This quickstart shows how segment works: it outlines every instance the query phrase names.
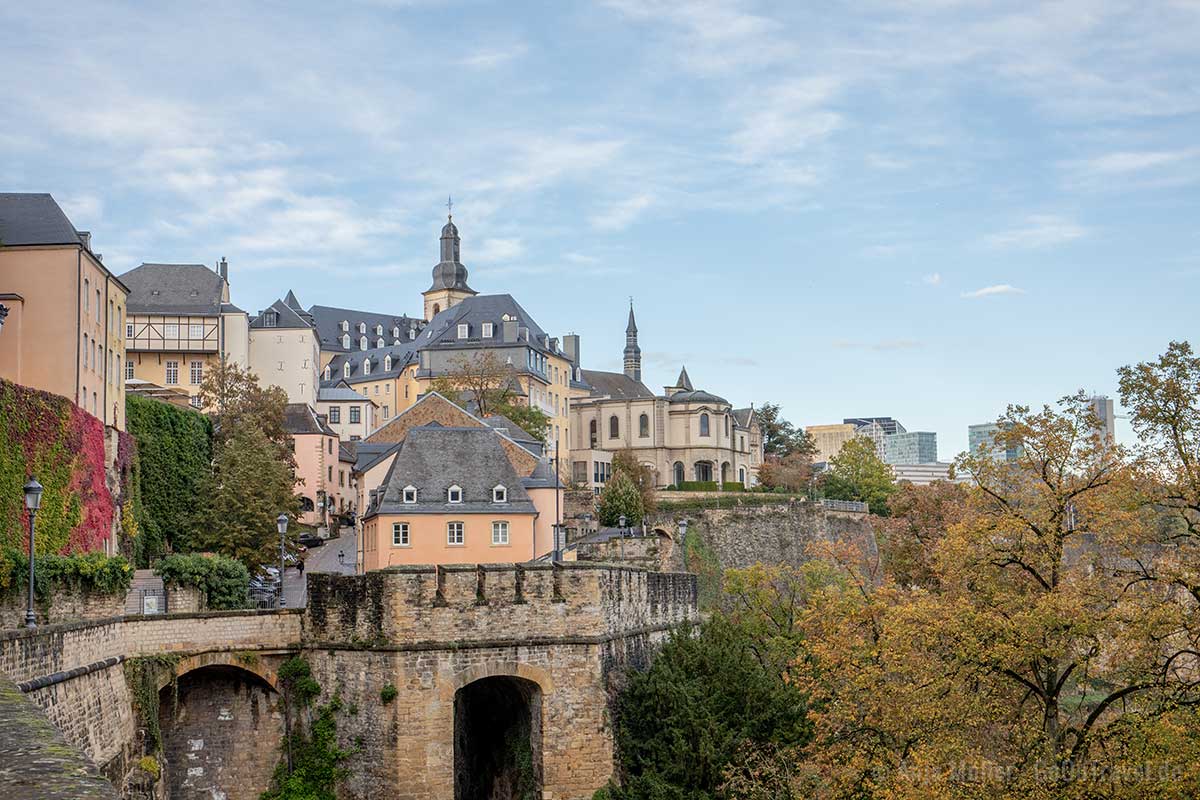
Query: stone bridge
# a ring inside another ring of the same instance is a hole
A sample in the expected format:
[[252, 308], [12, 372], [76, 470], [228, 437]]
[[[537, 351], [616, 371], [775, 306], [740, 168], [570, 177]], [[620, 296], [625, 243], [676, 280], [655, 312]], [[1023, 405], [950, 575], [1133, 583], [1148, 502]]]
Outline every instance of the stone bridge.
[[397, 567], [360, 576], [308, 575], [308, 608], [278, 612], [226, 612], [121, 618], [0, 633], [0, 670], [43, 711], [68, 740], [96, 763], [124, 798], [151, 797], [136, 765], [152, 739], [134, 708], [138, 687], [130, 684], [123, 661], [148, 656], [163, 666], [152, 689], [159, 691], [162, 779], [166, 798], [258, 798], [278, 762], [284, 727], [274, 671], [288, 655], [303, 653], [322, 688], [321, 703], [339, 697], [338, 738], [352, 753], [339, 797], [450, 800], [502, 797], [521, 781], [532, 782], [546, 800], [588, 799], [612, 774], [613, 746], [609, 703], [610, 675], [627, 667], [642, 665], [673, 626], [697, 619], [695, 576], [602, 564]]

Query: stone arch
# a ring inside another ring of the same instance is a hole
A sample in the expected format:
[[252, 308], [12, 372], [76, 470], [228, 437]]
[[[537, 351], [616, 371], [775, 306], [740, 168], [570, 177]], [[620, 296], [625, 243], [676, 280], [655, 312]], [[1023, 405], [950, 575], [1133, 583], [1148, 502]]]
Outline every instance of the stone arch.
[[723, 485], [730, 482], [732, 478], [731, 473], [731, 464], [727, 461], [721, 462], [720, 473], [720, 483]]
[[522, 678], [538, 685], [544, 694], [554, 691], [554, 682], [549, 672], [539, 667], [520, 662], [506, 661], [490, 661], [455, 673], [450, 680], [442, 683], [442, 700], [452, 700], [457, 691], [467, 685], [484, 678], [504, 676]]
[[540, 684], [527, 678], [506, 673], [481, 677], [466, 683], [456, 690], [453, 697], [454, 721], [454, 800], [506, 800], [543, 795], [543, 704], [545, 694]]
[[188, 656], [177, 662], [173, 671], [169, 673], [164, 672], [158, 676], [158, 689], [161, 690], [188, 673], [207, 667], [216, 666], [232, 667], [254, 675], [274, 691], [278, 692], [278, 677], [275, 671], [265, 665], [261, 656], [256, 653], [237, 653], [223, 651], [204, 653]]

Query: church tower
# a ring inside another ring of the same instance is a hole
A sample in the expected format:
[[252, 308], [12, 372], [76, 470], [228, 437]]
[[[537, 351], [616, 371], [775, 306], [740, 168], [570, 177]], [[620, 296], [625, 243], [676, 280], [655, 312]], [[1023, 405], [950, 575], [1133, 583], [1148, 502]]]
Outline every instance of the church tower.
[[440, 247], [440, 261], [432, 270], [433, 281], [431, 287], [423, 293], [425, 320], [431, 320], [438, 313], [477, 293], [467, 285], [468, 270], [460, 261], [460, 239], [458, 230], [452, 220], [452, 214], [448, 214], [448, 220], [441, 232]]
[[631, 301], [626, 334], [626, 344], [623, 355], [624, 375], [636, 381], [641, 381], [641, 352], [638, 342], [638, 333], [634, 315], [633, 306]]

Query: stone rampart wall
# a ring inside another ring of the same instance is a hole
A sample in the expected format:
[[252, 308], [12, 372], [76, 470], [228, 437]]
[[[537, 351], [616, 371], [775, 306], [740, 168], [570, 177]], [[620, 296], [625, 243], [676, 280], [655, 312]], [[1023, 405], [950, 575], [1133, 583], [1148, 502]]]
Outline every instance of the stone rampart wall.
[[[124, 612], [125, 594], [111, 594], [64, 588], [55, 591], [48, 600], [35, 599], [35, 611], [38, 624], [56, 624], [66, 622], [105, 619], [120, 615]], [[0, 598], [0, 631], [24, 627], [27, 602], [25, 593], [9, 591]]]

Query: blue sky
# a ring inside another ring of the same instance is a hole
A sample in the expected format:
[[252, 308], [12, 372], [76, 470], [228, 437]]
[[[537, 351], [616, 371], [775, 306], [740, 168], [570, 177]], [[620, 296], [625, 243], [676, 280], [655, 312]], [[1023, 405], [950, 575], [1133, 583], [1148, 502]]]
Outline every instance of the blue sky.
[[1079, 388], [1115, 394], [1115, 367], [1160, 353], [1170, 339], [1192, 337], [1200, 268], [1200, 2], [956, 2], [754, 3], [731, 0], [505, 3], [366, 0], [346, 2], [4, 4], [0, 11], [0, 63], [7, 89], [0, 111], [0, 189], [53, 192], [117, 273], [147, 261], [230, 262], [235, 302], [254, 313], [291, 287], [304, 302], [417, 314], [436, 254], [446, 195], [453, 194], [472, 286], [480, 292], [511, 292], [551, 333], [579, 332], [586, 367], [619, 370], [627, 299], [635, 296], [648, 385], [670, 382], [684, 361], [695, 383], [741, 404], [773, 400], [798, 424], [838, 422], [843, 416], [893, 415], [912, 430], [936, 430], [943, 459], [966, 447], [966, 424], [993, 419], [1008, 402], [1039, 404]]

